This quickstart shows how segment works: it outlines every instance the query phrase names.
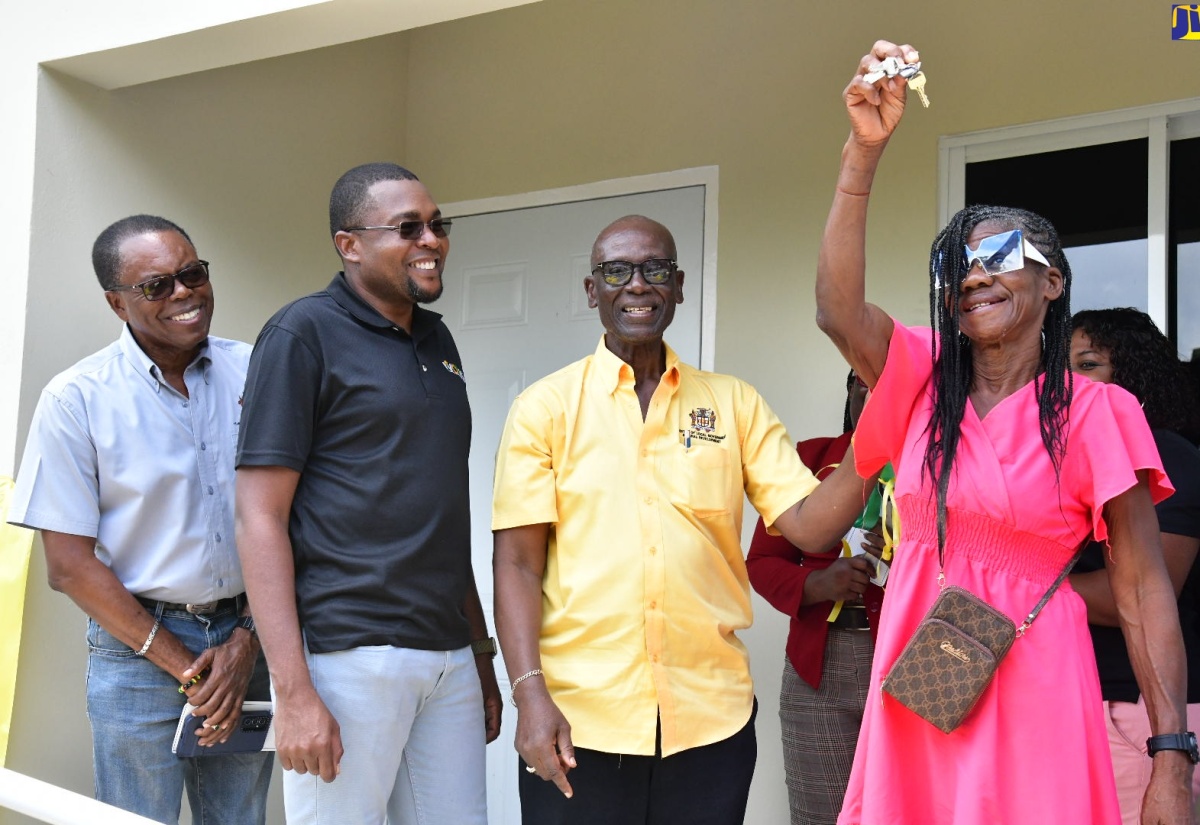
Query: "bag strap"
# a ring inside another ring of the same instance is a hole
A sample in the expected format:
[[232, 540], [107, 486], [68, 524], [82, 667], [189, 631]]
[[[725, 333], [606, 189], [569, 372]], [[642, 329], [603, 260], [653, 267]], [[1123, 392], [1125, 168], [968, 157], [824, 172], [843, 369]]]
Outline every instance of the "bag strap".
[[[1033, 622], [1069, 574], [1082, 555], [1087, 543], [1082, 543], [1073, 556], [1068, 562], [1034, 608], [1016, 630], [1017, 637], [1023, 636], [1024, 632], [1029, 629]], [[940, 591], [945, 585], [944, 562], [942, 549], [939, 545], [939, 564], [938, 585]]]
[[1081, 543], [1079, 548], [1060, 573], [1054, 582], [1017, 630], [1017, 637], [1022, 636], [1030, 626], [1052, 596], [1057, 590], [1083, 554], [1085, 543]]

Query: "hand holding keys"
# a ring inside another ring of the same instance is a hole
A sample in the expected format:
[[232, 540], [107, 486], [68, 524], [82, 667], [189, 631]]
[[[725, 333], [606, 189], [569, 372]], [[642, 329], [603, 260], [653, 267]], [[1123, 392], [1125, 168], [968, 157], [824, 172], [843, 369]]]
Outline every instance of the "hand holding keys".
[[864, 81], [873, 84], [886, 77], [894, 77], [899, 76], [907, 79], [909, 88], [916, 92], [925, 108], [929, 107], [930, 103], [924, 89], [926, 79], [921, 70], [921, 62], [908, 64], [895, 57], [888, 57], [877, 64], [872, 64], [869, 71], [863, 76]]

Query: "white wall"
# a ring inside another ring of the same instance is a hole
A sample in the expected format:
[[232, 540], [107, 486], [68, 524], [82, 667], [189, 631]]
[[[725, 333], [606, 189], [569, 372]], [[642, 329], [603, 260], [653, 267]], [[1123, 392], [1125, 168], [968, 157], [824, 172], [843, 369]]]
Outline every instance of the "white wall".
[[[327, 3], [92, 4], [64, 1], [6, 8], [0, 52], [0, 102], [6, 110], [6, 164], [0, 164], [0, 239], [7, 253], [0, 321], [0, 448], [0, 472], [10, 472], [39, 389], [53, 373], [112, 339], [118, 331], [88, 268], [90, 242], [107, 222], [134, 211], [160, 212], [184, 224], [214, 267], [217, 334], [251, 339], [267, 315], [287, 299], [323, 284], [336, 265], [325, 236], [325, 201], [332, 179], [351, 164], [386, 156], [416, 168], [441, 201], [460, 201], [712, 164], [721, 169], [717, 367], [755, 382], [798, 438], [832, 432], [840, 425], [843, 364], [812, 323], [816, 250], [846, 128], [838, 94], [863, 51], [877, 35], [909, 40], [923, 49], [933, 108], [914, 111], [891, 147], [877, 184], [869, 248], [871, 297], [909, 322], [925, 318], [925, 258], [935, 227], [938, 135], [1193, 96], [1199, 45], [1170, 42], [1166, 5], [1013, 0], [1001, 14], [1013, 33], [1004, 50], [979, 34], [996, 30], [996, 7], [955, 2], [837, 4], [786, 0], [552, 0], [394, 35], [106, 91], [63, 72], [107, 83], [150, 60], [149, 78], [170, 75], [169, 51], [126, 45], [200, 28], [220, 65], [245, 59], [244, 42], [221, 24], [286, 8], [363, 14], [364, 0]], [[82, 614], [47, 589], [40, 552], [34, 555], [9, 766], [87, 793], [91, 782], [82, 696]], [[787, 816], [775, 711], [786, 620], [758, 600], [756, 625], [746, 636], [758, 685], [760, 755], [749, 822], [780, 822]], [[279, 42], [262, 43], [263, 54], [302, 42], [307, 28], [281, 16]], [[1080, 71], [1119, 46], [1121, 72]], [[37, 61], [57, 58], [57, 69], [38, 75]], [[86, 61], [71, 56], [99, 49], [117, 50]]]

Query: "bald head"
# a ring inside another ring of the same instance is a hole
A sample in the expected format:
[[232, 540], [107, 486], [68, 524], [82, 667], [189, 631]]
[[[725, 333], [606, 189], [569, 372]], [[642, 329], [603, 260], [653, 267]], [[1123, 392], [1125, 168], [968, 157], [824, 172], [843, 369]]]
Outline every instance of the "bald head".
[[600, 232], [594, 243], [591, 256], [591, 263], [593, 267], [605, 260], [610, 260], [606, 252], [612, 240], [619, 239], [629, 240], [635, 238], [653, 243], [667, 251], [666, 257], [673, 259], [677, 257], [674, 238], [668, 229], [662, 224], [647, 217], [639, 215], [630, 215], [618, 219], [607, 226]]

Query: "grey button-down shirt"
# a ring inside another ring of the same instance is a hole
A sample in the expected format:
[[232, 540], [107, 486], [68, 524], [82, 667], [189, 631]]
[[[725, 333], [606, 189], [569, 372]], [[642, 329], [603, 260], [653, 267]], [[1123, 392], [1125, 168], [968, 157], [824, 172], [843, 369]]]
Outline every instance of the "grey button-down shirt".
[[250, 347], [244, 343], [212, 337], [183, 375], [190, 396], [185, 397], [164, 381], [158, 368], [137, 345], [127, 326], [117, 341], [55, 377], [43, 391], [33, 419], [8, 517], [11, 524], [96, 538], [96, 555], [134, 595], [174, 602], [207, 602], [245, 591], [234, 540], [234, 456]]

